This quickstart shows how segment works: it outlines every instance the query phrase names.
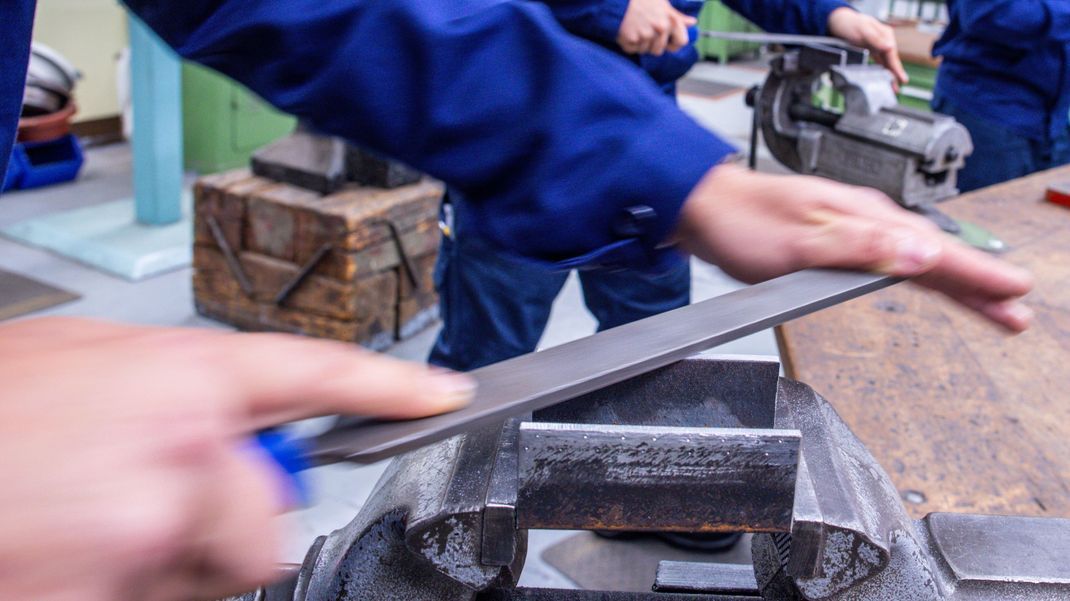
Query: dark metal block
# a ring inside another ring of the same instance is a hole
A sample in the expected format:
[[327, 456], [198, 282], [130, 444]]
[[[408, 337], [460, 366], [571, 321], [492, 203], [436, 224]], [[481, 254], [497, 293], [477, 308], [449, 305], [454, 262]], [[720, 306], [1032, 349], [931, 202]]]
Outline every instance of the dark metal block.
[[791, 430], [728, 429], [533, 423], [520, 426], [519, 453], [520, 487], [517, 503], [519, 528], [705, 532], [786, 532], [790, 527], [798, 458], [799, 432]]
[[654, 588], [658, 592], [705, 593], [758, 596], [759, 592], [752, 565], [746, 564], [712, 563], [663, 561], [658, 566]]
[[251, 158], [251, 167], [254, 174], [280, 182], [289, 183], [322, 194], [328, 194], [339, 189], [346, 181], [346, 154], [344, 141], [339, 138], [319, 135], [303, 129], [299, 129], [292, 134], [256, 151]]
[[345, 161], [347, 178], [352, 181], [369, 186], [385, 188], [393, 188], [417, 182], [422, 178], [422, 173], [400, 162], [385, 158], [371, 151], [349, 144], [346, 149]]

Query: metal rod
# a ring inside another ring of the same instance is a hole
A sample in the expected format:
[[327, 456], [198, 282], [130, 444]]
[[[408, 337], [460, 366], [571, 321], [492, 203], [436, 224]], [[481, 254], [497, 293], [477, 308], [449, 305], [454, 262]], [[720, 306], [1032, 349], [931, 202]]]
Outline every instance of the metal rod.
[[615, 328], [576, 341], [494, 364], [471, 372], [479, 386], [471, 404], [455, 412], [417, 420], [393, 422], [367, 421], [326, 432], [315, 439], [310, 459], [318, 465], [346, 461], [361, 463], [373, 462], [530, 411], [537, 410], [662, 367], [696, 353], [897, 283], [900, 279], [876, 274], [811, 268], [665, 313]]
[[274, 305], [281, 306], [285, 301], [302, 283], [313, 271], [332, 248], [332, 244], [328, 242], [321, 245], [310, 259], [299, 270], [289, 281], [284, 284], [273, 299]]
[[227, 240], [225, 235], [215, 216], [211, 215], [206, 215], [206, 223], [215, 241], [223, 254], [228, 267], [242, 291], [247, 297], [252, 298], [254, 294], [254, 289], [249, 279], [245, 273], [242, 267], [239, 259]]
[[751, 33], [743, 32], [703, 31], [698, 35], [707, 38], [762, 44], [805, 45], [811, 45], [818, 44], [853, 49], [858, 49], [848, 42], [835, 37], [788, 34]]

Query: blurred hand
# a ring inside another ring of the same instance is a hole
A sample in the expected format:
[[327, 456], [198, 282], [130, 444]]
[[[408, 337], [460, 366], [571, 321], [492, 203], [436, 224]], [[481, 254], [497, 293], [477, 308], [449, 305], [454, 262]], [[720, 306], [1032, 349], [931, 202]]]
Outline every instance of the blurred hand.
[[900, 59], [893, 28], [870, 16], [861, 13], [852, 8], [842, 7], [831, 12], [828, 19], [828, 27], [830, 34], [856, 46], [869, 50], [874, 60], [892, 72], [898, 84], [906, 84], [909, 78]]
[[250, 444], [250, 435], [259, 428], [313, 415], [337, 413], [366, 414], [395, 418], [420, 416], [452, 410], [467, 402], [474, 389], [469, 379], [363, 352], [353, 346], [273, 334], [233, 334], [191, 330], [131, 327], [77, 319], [38, 319], [0, 326], [0, 478], [0, 598], [40, 601], [188, 600], [217, 598], [254, 587], [271, 577], [279, 540], [272, 517], [282, 509], [281, 476], [264, 455]]
[[675, 52], [686, 46], [689, 42], [688, 28], [696, 23], [696, 19], [676, 10], [668, 0], [630, 0], [620, 27], [617, 40], [619, 46], [628, 54], [648, 54], [659, 56], [666, 51]]
[[818, 267], [861, 269], [912, 278], [918, 283], [941, 292], [1014, 332], [1028, 328], [1033, 312], [1018, 300], [1033, 288], [1030, 273], [967, 246], [943, 232], [925, 218], [905, 210], [876, 190], [845, 185], [821, 178], [759, 174], [728, 164], [713, 168], [694, 189], [683, 207], [677, 238], [686, 249], [702, 259], [722, 267], [730, 275], [746, 282], [760, 281], [805, 268]]

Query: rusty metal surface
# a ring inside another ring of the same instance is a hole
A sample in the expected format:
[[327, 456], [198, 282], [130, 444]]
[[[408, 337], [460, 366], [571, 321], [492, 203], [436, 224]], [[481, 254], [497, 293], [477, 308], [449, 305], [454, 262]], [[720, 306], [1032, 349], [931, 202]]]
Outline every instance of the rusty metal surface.
[[[787, 533], [755, 535], [752, 544], [754, 579], [762, 598], [771, 601], [1050, 601], [1070, 599], [1070, 521], [938, 514], [917, 523], [910, 519], [886, 473], [824, 399], [807, 386], [782, 378], [774, 395], [768, 395], [768, 362], [691, 360], [601, 391], [606, 397], [566, 407], [576, 417], [594, 419], [603, 416], [723, 423], [741, 419], [730, 407], [743, 402], [775, 404], [775, 430], [733, 430], [665, 425], [529, 422], [491, 426], [400, 456], [387, 469], [368, 502], [351, 524], [322, 539], [309, 553], [294, 584], [293, 601], [594, 601], [734, 601], [757, 598], [716, 594], [632, 593], [515, 588], [526, 554], [526, 526], [547, 525], [544, 516], [581, 521], [585, 527], [676, 528], [699, 512], [718, 520], [733, 511], [767, 511], [759, 496], [728, 501], [704, 497], [699, 482], [711, 489], [731, 488], [726, 475], [752, 474], [750, 460], [718, 474], [729, 453], [747, 455], [752, 448], [740, 444], [745, 431], [755, 440], [777, 435], [799, 447], [798, 473], [780, 494], [792, 511]], [[693, 590], [735, 590], [742, 567], [727, 575], [708, 568], [685, 579]], [[751, 398], [720, 398], [729, 391], [765, 391]], [[734, 377], [745, 384], [717, 385], [716, 380]], [[502, 546], [496, 537], [505, 534], [515, 537]], [[744, 419], [758, 419], [763, 412], [751, 410]], [[515, 508], [516, 522], [510, 531], [511, 511]], [[635, 488], [621, 494], [618, 484]], [[767, 465], [763, 451], [757, 465]]]
[[480, 561], [482, 513], [494, 454], [500, 435], [500, 425], [450, 439], [404, 455], [392, 461], [365, 505], [351, 523], [327, 536], [321, 549], [304, 561], [311, 573], [303, 594], [294, 601], [347, 601], [369, 599], [388, 601], [473, 601], [476, 592], [495, 583], [510, 584], [516, 581], [526, 553], [526, 535], [519, 532], [517, 557], [511, 566], [483, 566]]
[[707, 349], [898, 282], [896, 278], [855, 272], [811, 269], [791, 274], [699, 303], [598, 333], [586, 338], [491, 365], [471, 372], [480, 385], [472, 403], [456, 412], [404, 422], [361, 422], [354, 426], [328, 432], [317, 439], [312, 460], [318, 464], [343, 461], [362, 463], [376, 461], [468, 430], [504, 420], [508, 417], [543, 408], [639, 375]]
[[702, 532], [763, 532], [786, 531], [790, 528], [800, 439], [798, 431], [785, 430], [525, 423], [520, 426], [519, 451], [520, 488], [517, 503], [518, 527], [532, 529], [563, 529]]
[[[778, 399], [777, 422], [782, 427], [798, 427], [803, 436], [801, 468], [791, 538], [757, 535], [752, 542], [755, 574], [766, 599], [803, 599], [809, 601], [1004, 601], [1052, 601], [1070, 598], [1065, 558], [1070, 552], [1068, 521], [1047, 519], [1029, 525], [1020, 518], [973, 516], [966, 514], [934, 518], [941, 536], [931, 535], [932, 526], [910, 519], [890, 478], [826, 400], [802, 384], [783, 379]], [[816, 562], [811, 566], [797, 560], [797, 555]]]
[[507, 421], [503, 427], [486, 492], [482, 529], [481, 564], [489, 566], [509, 566], [515, 561], [519, 545], [517, 530], [517, 498], [519, 486], [518, 449], [518, 439], [521, 420], [515, 418]]

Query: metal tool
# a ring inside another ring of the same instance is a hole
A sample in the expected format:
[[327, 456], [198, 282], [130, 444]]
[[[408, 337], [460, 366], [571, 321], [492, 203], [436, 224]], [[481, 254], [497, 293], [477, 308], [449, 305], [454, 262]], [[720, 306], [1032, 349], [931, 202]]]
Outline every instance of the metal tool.
[[[964, 234], [962, 225], [939, 211], [934, 205], [957, 195], [957, 174], [974, 148], [968, 131], [952, 117], [900, 106], [893, 89], [893, 75], [881, 66], [869, 64], [867, 52], [856, 48], [830, 46], [822, 40], [810, 41], [800, 48], [792, 49], [773, 59], [765, 83], [747, 93], [747, 103], [755, 109], [754, 128], [760, 131], [774, 159], [795, 172], [825, 177], [846, 183], [879, 189], [906, 208], [925, 215], [951, 234]], [[1005, 249], [997, 238], [971, 224], [966, 242], [993, 252]], [[843, 104], [841, 111], [819, 106], [818, 95], [829, 85]]]
[[[473, 371], [478, 387], [474, 400], [467, 407], [451, 413], [410, 421], [343, 420], [337, 427], [302, 445], [310, 466], [338, 462], [371, 463], [473, 429], [545, 407], [633, 377], [713, 347], [888, 286], [901, 280], [889, 276], [837, 270], [810, 269], [804, 270], [543, 351], [522, 356]], [[286, 462], [293, 464], [293, 450], [285, 450]]]
[[[956, 176], [973, 148], [969, 133], [951, 117], [899, 106], [893, 87], [893, 76], [881, 66], [867, 64], [865, 51], [812, 45], [789, 51], [773, 60], [766, 81], [752, 99], [766, 144], [775, 158], [793, 171], [823, 176], [847, 183], [872, 187], [883, 191], [907, 208], [918, 209], [957, 195]], [[834, 89], [843, 99], [842, 113], [815, 106], [814, 96], [828, 75]]]
[[782, 34], [758, 32], [701, 31], [699, 35], [706, 38], [758, 44], [801, 45], [813, 45], [817, 44], [832, 47], [841, 47], [859, 50], [847, 42], [839, 38], [828, 36], [818, 36], [791, 34]]
[[[910, 520], [890, 479], [826, 401], [805, 385], [778, 377], [779, 365], [773, 358], [690, 358], [528, 415], [483, 428], [404, 454], [388, 467], [368, 502], [350, 524], [316, 541], [296, 575], [274, 587], [240, 597], [241, 601], [522, 601], [797, 601], [984, 600], [1053, 601], [1070, 597], [1070, 520], [935, 513], [919, 521]], [[672, 562], [661, 565], [650, 593], [532, 589], [516, 586], [524, 564], [528, 529], [546, 528], [720, 532], [726, 530], [755, 532], [751, 567]]]

